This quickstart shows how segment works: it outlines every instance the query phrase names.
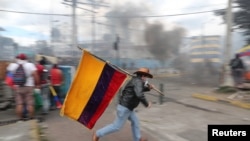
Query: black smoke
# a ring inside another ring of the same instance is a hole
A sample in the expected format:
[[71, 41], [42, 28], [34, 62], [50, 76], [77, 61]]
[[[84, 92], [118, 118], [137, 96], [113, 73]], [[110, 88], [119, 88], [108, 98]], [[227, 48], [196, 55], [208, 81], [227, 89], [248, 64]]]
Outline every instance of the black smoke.
[[110, 10], [106, 15], [106, 16], [108, 19], [109, 24], [113, 25], [112, 26], [110, 29], [113, 35], [118, 34], [123, 38], [128, 41], [131, 39], [135, 38], [140, 31], [140, 29], [142, 33], [142, 29], [145, 23], [146, 23], [146, 19], [142, 18], [133, 18], [135, 17], [139, 17], [146, 14], [150, 10], [148, 10], [147, 6], [143, 5], [137, 5], [133, 3], [126, 3], [122, 5], [117, 5]]
[[108, 18], [110, 24], [115, 25], [111, 28], [110, 28], [113, 35], [118, 34], [124, 40], [130, 41], [132, 39], [141, 45], [144, 44], [146, 49], [158, 60], [164, 63], [166, 59], [167, 59], [178, 54], [180, 45], [183, 38], [185, 32], [184, 28], [176, 27], [171, 30], [165, 30], [165, 24], [159, 22], [157, 23], [150, 23], [149, 18], [145, 17], [150, 15], [150, 8], [143, 4], [139, 5], [134, 4], [130, 3], [125, 3], [127, 4], [117, 6], [110, 10], [106, 15]]
[[179, 51], [179, 48], [183, 39], [183, 38], [185, 31], [184, 29], [180, 27], [176, 27], [171, 30], [165, 30], [163, 24], [159, 22], [151, 24], [147, 24], [145, 31], [145, 42], [147, 43], [147, 47], [150, 52], [154, 55], [154, 57], [163, 63], [164, 63], [166, 59], [168, 59], [177, 55]]

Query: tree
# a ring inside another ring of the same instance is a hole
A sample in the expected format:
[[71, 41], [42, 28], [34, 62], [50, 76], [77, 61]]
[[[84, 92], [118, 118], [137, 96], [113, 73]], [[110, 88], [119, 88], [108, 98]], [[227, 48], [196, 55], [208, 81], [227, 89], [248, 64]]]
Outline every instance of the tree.
[[[234, 17], [233, 15], [234, 19], [233, 21], [234, 23], [234, 29], [238, 30], [242, 30], [245, 37], [246, 37], [246, 41], [249, 45], [250, 43], [250, 5], [250, 1], [248, 0], [235, 0], [233, 3], [237, 5], [233, 7], [236, 7], [235, 11], [233, 11]], [[215, 11], [215, 15], [222, 16], [225, 21], [226, 10]]]

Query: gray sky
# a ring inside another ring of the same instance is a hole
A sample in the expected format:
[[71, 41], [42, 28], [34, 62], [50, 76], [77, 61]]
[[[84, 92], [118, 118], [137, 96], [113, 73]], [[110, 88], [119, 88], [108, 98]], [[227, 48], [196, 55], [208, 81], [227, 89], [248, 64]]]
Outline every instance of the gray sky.
[[[70, 33], [71, 18], [63, 16], [48, 16], [24, 14], [0, 11], [1, 18], [0, 21], [1, 25], [0, 26], [6, 30], [0, 32], [1, 35], [10, 37], [20, 44], [24, 45], [28, 45], [39, 39], [49, 40], [50, 30], [51, 26], [64, 26], [66, 31]], [[105, 23], [107, 20], [104, 16], [108, 11], [117, 5], [121, 5], [129, 3], [141, 6], [146, 7], [145, 13], [142, 16], [171, 15], [204, 11], [210, 11], [217, 9], [225, 8], [227, 4], [227, 0], [162, 0], [124, 0], [120, 1], [114, 0], [101, 0], [111, 6], [107, 8], [97, 8], [96, 21]], [[210, 13], [196, 14], [181, 16], [150, 17], [144, 18], [150, 22], [159, 21], [167, 26], [165, 28], [170, 28], [173, 26], [178, 25], [187, 29], [187, 36], [198, 36], [202, 34], [209, 35], [225, 35], [225, 27], [220, 17], [217, 17], [211, 12]], [[71, 14], [72, 8], [63, 4], [62, 5], [63, 0], [45, 0], [41, 1], [35, 0], [16, 0], [14, 4], [11, 0], [0, 0], [0, 10], [7, 10], [24, 12], [43, 13], [66, 14]], [[77, 9], [77, 19], [79, 40], [87, 41], [92, 39], [91, 36], [91, 13], [80, 9]], [[107, 31], [107, 27], [96, 25], [97, 37], [103, 35]], [[91, 9], [91, 7], [84, 5], [78, 5], [83, 8]], [[77, 0], [80, 2], [84, 2], [89, 3], [89, 0]], [[50, 22], [55, 20], [60, 22]], [[138, 27], [130, 27], [134, 29]]]

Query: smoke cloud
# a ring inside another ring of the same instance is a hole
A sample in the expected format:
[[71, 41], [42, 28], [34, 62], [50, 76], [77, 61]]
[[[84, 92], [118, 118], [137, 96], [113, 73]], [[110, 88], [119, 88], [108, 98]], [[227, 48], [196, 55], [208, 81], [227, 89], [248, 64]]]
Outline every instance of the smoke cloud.
[[142, 18], [140, 19], [136, 18], [132, 18], [132, 17], [145, 15], [145, 13], [148, 13], [149, 9], [147, 6], [143, 5], [138, 5], [131, 3], [127, 3], [123, 5], [118, 5], [106, 14], [110, 23], [111, 24], [115, 26], [112, 29], [111, 27], [111, 32], [114, 34], [118, 34], [122, 37], [129, 41], [131, 39], [132, 39], [136, 38], [138, 34], [142, 33], [143, 28], [145, 23], [146, 23], [146, 20]]
[[171, 30], [165, 30], [164, 24], [159, 22], [155, 23], [150, 23], [148, 18], [133, 18], [136, 17], [150, 15], [150, 8], [145, 5], [137, 5], [130, 3], [125, 4], [114, 7], [111, 11], [106, 14], [110, 23], [115, 26], [111, 29], [112, 35], [118, 34], [124, 40], [130, 41], [134, 41], [140, 45], [144, 44], [146, 49], [158, 60], [164, 63], [166, 59], [176, 55], [179, 51], [179, 48], [185, 32], [184, 28], [176, 27]]
[[147, 43], [147, 47], [150, 52], [154, 55], [154, 57], [163, 63], [165, 62], [165, 60], [169, 58], [178, 54], [179, 48], [184, 35], [185, 31], [183, 28], [179, 27], [177, 27], [173, 29], [168, 31], [164, 30], [164, 26], [162, 23], [156, 22], [158, 23], [149, 24], [146, 26], [145, 33], [145, 42]]

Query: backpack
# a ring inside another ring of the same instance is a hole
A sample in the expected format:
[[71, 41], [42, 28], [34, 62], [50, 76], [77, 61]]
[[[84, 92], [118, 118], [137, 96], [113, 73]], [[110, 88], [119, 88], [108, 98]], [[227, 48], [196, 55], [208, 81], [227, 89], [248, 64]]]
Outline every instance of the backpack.
[[22, 64], [19, 64], [18, 68], [16, 70], [13, 74], [13, 81], [14, 85], [23, 86], [25, 85], [27, 79], [24, 68]]
[[37, 66], [36, 64], [37, 71], [38, 69], [38, 73], [39, 79], [41, 84], [43, 84], [47, 83], [48, 77], [48, 71], [44, 65], [38, 64]]
[[47, 82], [48, 78], [48, 71], [45, 67], [42, 72], [42, 74], [40, 74], [40, 81], [43, 82]]

